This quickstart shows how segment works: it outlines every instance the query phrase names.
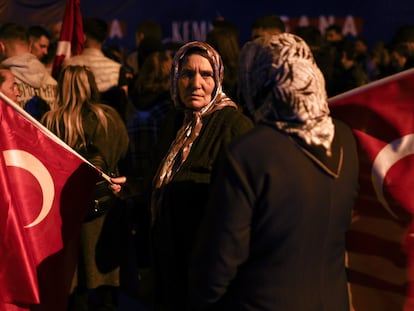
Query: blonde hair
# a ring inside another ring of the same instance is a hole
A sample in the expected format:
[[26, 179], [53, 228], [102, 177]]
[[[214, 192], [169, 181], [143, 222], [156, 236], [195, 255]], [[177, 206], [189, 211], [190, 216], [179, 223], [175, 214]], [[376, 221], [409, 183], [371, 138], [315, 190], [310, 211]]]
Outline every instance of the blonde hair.
[[62, 71], [59, 77], [59, 89], [57, 101], [52, 105], [51, 110], [44, 115], [42, 119], [42, 123], [70, 146], [76, 150], [80, 150], [85, 147], [87, 143], [83, 123], [83, 114], [87, 111], [93, 112], [98, 121], [98, 126], [101, 126], [107, 135], [108, 122], [108, 118], [111, 118], [111, 114], [106, 113], [107, 110], [116, 110], [106, 105], [99, 104], [99, 92], [92, 72], [86, 66], [66, 66]]

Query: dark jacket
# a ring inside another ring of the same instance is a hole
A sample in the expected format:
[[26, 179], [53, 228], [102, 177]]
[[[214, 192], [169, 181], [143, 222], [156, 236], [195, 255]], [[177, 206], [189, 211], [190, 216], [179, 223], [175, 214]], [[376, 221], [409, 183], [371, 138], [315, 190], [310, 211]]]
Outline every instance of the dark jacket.
[[190, 310], [309, 311], [349, 311], [345, 266], [345, 232], [350, 226], [352, 206], [357, 194], [358, 161], [355, 141], [351, 131], [343, 122], [335, 121], [335, 138], [333, 144], [333, 158], [327, 159], [310, 150], [305, 151], [291, 136], [285, 135], [272, 126], [260, 125], [229, 148], [216, 180], [212, 185], [212, 194], [206, 212], [206, 217], [201, 227], [190, 271]]
[[183, 310], [187, 297], [187, 279], [188, 261], [193, 245], [193, 240], [204, 211], [205, 205], [207, 201], [211, 175], [214, 169], [217, 157], [223, 147], [252, 128], [253, 124], [245, 115], [231, 107], [226, 107], [203, 118], [203, 127], [180, 171], [176, 174], [171, 182], [164, 186], [162, 200], [158, 208], [159, 213], [156, 217], [152, 232], [154, 251], [155, 284], [156, 292], [156, 304], [164, 305], [165, 310]]

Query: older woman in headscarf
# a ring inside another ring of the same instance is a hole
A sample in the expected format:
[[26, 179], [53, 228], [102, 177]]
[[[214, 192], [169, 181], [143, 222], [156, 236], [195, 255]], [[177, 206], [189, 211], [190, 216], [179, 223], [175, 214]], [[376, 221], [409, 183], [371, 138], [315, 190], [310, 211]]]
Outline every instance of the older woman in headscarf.
[[358, 161], [355, 140], [349, 127], [330, 116], [323, 76], [315, 62], [310, 49], [301, 38], [288, 33], [265, 37], [246, 43], [242, 50], [240, 62], [240, 90], [244, 103], [257, 123], [257, 127], [237, 141], [229, 145], [218, 167], [216, 178], [212, 182], [212, 192], [200, 230], [190, 265], [189, 300], [191, 310], [247, 310], [268, 311], [349, 310], [345, 264], [345, 232], [350, 226], [351, 212], [358, 188]]
[[[238, 107], [222, 90], [224, 68], [220, 55], [208, 44], [196, 41], [185, 44], [177, 51], [173, 60], [171, 75], [171, 93], [176, 109], [184, 114], [183, 123], [162, 162], [154, 179], [151, 211], [152, 217], [152, 244], [154, 264], [155, 296], [155, 310], [184, 310], [187, 298], [187, 275], [189, 255], [193, 247], [194, 237], [203, 214], [208, 197], [211, 177], [214, 171], [216, 160], [222, 148], [254, 127], [252, 121], [241, 112]], [[118, 177], [114, 182], [123, 182]]]

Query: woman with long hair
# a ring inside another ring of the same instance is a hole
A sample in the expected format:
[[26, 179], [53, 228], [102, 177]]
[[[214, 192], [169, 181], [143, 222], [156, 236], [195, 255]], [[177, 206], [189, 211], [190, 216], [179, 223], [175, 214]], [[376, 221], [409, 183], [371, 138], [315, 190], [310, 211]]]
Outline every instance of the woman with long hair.
[[[86, 66], [66, 66], [59, 76], [59, 94], [56, 102], [50, 111], [46, 113], [42, 119], [42, 123], [76, 151], [87, 158], [95, 165], [110, 175], [118, 175], [118, 163], [126, 153], [128, 145], [128, 134], [124, 123], [116, 110], [110, 106], [100, 103], [99, 92], [92, 73]], [[69, 308], [71, 310], [89, 310], [92, 300], [88, 301], [88, 292], [95, 288], [98, 304], [108, 304], [115, 307], [116, 303], [116, 289], [119, 285], [119, 251], [115, 248], [121, 243], [115, 238], [119, 236], [119, 209], [114, 208], [117, 204], [117, 200], [110, 200], [111, 204], [95, 217], [84, 222], [82, 226], [80, 255], [73, 286], [75, 290], [72, 297]], [[95, 207], [99, 209], [105, 205]]]

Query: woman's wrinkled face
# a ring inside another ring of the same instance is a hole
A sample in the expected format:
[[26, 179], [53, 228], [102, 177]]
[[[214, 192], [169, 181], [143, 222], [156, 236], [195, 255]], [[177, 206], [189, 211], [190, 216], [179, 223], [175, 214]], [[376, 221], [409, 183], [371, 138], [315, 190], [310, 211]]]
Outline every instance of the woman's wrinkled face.
[[191, 54], [184, 59], [179, 73], [178, 84], [178, 95], [181, 102], [188, 108], [195, 110], [199, 110], [208, 104], [209, 104], [212, 99], [212, 94], [215, 88], [215, 85], [213, 69], [208, 59], [198, 54]]

